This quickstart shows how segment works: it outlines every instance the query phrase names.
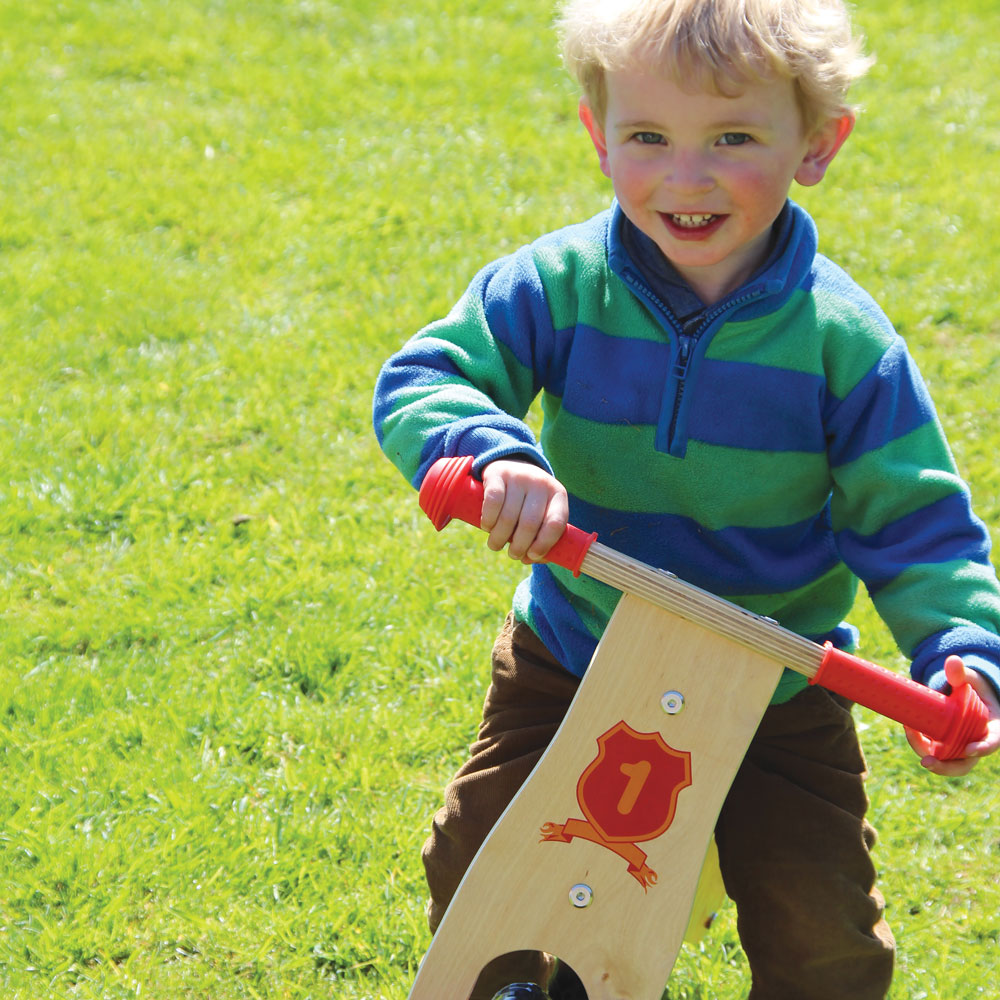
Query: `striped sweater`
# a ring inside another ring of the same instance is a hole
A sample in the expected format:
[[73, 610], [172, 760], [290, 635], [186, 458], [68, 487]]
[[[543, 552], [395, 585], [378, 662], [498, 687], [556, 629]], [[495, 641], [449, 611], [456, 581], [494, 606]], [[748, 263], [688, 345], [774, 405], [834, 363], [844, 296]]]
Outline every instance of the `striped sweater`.
[[[381, 448], [417, 488], [430, 465], [443, 456], [472, 455], [476, 472], [499, 457], [525, 456], [553, 473], [569, 492], [570, 520], [611, 546], [815, 639], [851, 649], [856, 634], [845, 622], [861, 579], [919, 681], [940, 687], [944, 657], [959, 652], [1000, 690], [1000, 592], [990, 560], [988, 533], [971, 511], [969, 493], [957, 472], [925, 386], [901, 338], [871, 298], [817, 250], [816, 229], [806, 212], [790, 203], [781, 245], [761, 274], [704, 313], [695, 329], [683, 325], [654, 291], [621, 241], [622, 214], [617, 206], [584, 223], [555, 232], [484, 268], [446, 318], [428, 325], [384, 365], [375, 389], [374, 422]], [[535, 565], [514, 596], [514, 609], [570, 672], [582, 676], [620, 594], [604, 584], [549, 565]], [[805, 679], [786, 670], [774, 701], [786, 700], [805, 685]], [[538, 441], [523, 419], [539, 393], [544, 424]]]

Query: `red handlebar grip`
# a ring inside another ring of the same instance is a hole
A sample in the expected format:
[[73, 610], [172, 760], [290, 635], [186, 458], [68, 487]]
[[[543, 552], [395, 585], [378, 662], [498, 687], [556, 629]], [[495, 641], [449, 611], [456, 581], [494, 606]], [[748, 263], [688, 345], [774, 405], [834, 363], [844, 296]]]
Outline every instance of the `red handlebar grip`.
[[[472, 475], [473, 458], [469, 457], [441, 458], [430, 467], [419, 490], [419, 505], [437, 530], [442, 530], [454, 517], [480, 528], [483, 499], [483, 484]], [[568, 524], [563, 534], [550, 550], [545, 560], [570, 570], [575, 576], [579, 576], [583, 560], [590, 546], [597, 537], [596, 533], [588, 533]]]
[[947, 696], [905, 677], [837, 649], [827, 642], [824, 656], [818, 671], [808, 683], [820, 685], [869, 708], [929, 737], [933, 741], [932, 754], [941, 760], [963, 757], [965, 746], [987, 734], [988, 710], [970, 685], [962, 685]]
[[419, 491], [419, 505], [431, 521], [436, 530], [440, 531], [455, 517], [479, 527], [483, 497], [482, 484], [476, 481], [472, 474], [473, 457], [442, 458], [433, 464], [426, 474]]

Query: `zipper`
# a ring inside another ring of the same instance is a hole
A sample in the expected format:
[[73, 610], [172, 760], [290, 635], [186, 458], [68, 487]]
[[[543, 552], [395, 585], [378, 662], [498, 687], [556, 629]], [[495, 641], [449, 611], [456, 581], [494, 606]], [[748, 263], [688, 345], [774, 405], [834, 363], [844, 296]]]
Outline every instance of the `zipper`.
[[676, 457], [685, 457], [687, 440], [678, 438], [678, 426], [683, 407], [687, 384], [697, 345], [706, 331], [711, 330], [718, 320], [728, 312], [746, 305], [766, 292], [766, 286], [760, 285], [748, 289], [736, 299], [726, 299], [705, 311], [697, 318], [682, 326], [671, 311], [636, 273], [626, 268], [622, 275], [635, 293], [653, 306], [665, 329], [676, 337], [677, 353], [670, 375], [673, 399], [670, 418], [665, 441], [661, 440], [659, 427], [656, 436], [656, 442], [666, 453]]
[[674, 400], [667, 438], [668, 453], [673, 454], [677, 423], [681, 410], [691, 358], [698, 340], [707, 325], [707, 316], [703, 315], [686, 323], [678, 335], [678, 348], [677, 357], [672, 370], [672, 379], [675, 385]]

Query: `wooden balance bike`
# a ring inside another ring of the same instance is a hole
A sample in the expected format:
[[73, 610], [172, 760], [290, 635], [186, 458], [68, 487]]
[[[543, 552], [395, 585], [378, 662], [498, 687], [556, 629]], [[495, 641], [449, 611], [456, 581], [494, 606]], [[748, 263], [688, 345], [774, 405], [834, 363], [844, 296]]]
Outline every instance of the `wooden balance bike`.
[[[934, 739], [938, 758], [956, 757], [986, 730], [987, 712], [968, 684], [946, 696], [830, 646], [820, 646], [761, 617], [598, 543], [596, 538], [570, 525], [547, 559], [611, 585], [623, 593], [561, 728], [524, 786], [492, 830], [457, 891], [420, 967], [408, 1000], [467, 1000], [484, 965], [500, 955], [523, 950], [543, 951], [559, 957], [577, 973], [590, 1000], [659, 1000], [685, 936], [702, 868], [724, 798], [785, 667]], [[441, 459], [429, 472], [420, 491], [420, 505], [439, 531], [455, 516], [479, 527], [483, 485], [471, 475], [472, 458]]]

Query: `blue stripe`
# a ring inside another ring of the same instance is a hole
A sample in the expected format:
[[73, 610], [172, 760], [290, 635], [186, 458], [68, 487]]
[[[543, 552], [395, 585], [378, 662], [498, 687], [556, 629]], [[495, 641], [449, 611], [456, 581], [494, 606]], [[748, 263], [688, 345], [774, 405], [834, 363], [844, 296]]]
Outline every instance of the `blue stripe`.
[[551, 570], [543, 564], [537, 564], [532, 569], [531, 576], [520, 583], [515, 596], [515, 606], [525, 607], [528, 622], [546, 647], [564, 668], [579, 678], [583, 676], [592, 658], [598, 641], [588, 630], [567, 600]]
[[[745, 363], [704, 359], [688, 377], [691, 437], [704, 443], [743, 449], [824, 453], [825, 439], [819, 425], [824, 379], [820, 376]], [[574, 330], [557, 332], [554, 358], [558, 370], [572, 373], [567, 380], [547, 385], [549, 391], [562, 398], [562, 406], [573, 415], [602, 424], [657, 425], [660, 419], [674, 348], [668, 343], [611, 336], [583, 324]]]
[[570, 522], [597, 532], [601, 542], [661, 569], [677, 573], [683, 580], [722, 596], [784, 593], [806, 586], [833, 569], [841, 560], [831, 537], [828, 508], [812, 520], [773, 528], [726, 528], [712, 533], [692, 519], [672, 514], [626, 513], [592, 505], [573, 497], [570, 502]]
[[897, 336], [891, 323], [883, 310], [870, 293], [855, 283], [854, 279], [837, 264], [821, 254], [816, 254], [813, 263], [814, 280], [805, 282], [800, 286], [802, 291], [827, 299], [826, 307], [834, 316], [842, 312], [847, 318], [847, 326], [854, 326], [858, 316], [869, 323], [874, 330], [881, 329], [889, 337]]
[[562, 407], [577, 416], [603, 424], [655, 424], [658, 419], [670, 363], [671, 347], [668, 343], [611, 336], [589, 326], [581, 325], [572, 331], [561, 331], [558, 336], [559, 355], [555, 362], [565, 381], [546, 386], [551, 392], [562, 397]]
[[514, 455], [529, 456], [549, 473], [551, 468], [539, 449], [531, 431], [523, 422], [501, 411], [484, 410], [480, 413], [449, 421], [430, 432], [423, 443], [419, 466], [412, 480], [413, 485], [418, 488], [431, 465], [440, 457], [475, 456], [474, 470], [477, 475], [491, 462]]
[[691, 438], [710, 444], [752, 450], [822, 453], [827, 449], [821, 425], [821, 411], [825, 379], [819, 375], [739, 362], [705, 359], [699, 366], [696, 373], [697, 385], [689, 385], [691, 411], [689, 429]]
[[483, 283], [482, 300], [489, 331], [495, 339], [509, 348], [520, 365], [535, 373], [535, 392], [539, 389], [545, 372], [552, 368], [551, 348], [553, 335], [552, 320], [546, 295], [532, 255], [527, 248], [481, 272], [477, 281]]
[[934, 408], [922, 379], [902, 340], [898, 337], [878, 362], [842, 402], [831, 398], [827, 422], [830, 439], [829, 450], [831, 465], [835, 467], [846, 464], [899, 438], [936, 419]]
[[[838, 547], [848, 565], [865, 583], [871, 593], [875, 593], [913, 565], [943, 563], [962, 559], [989, 566], [990, 541], [983, 525], [971, 511], [968, 493], [957, 492], [893, 522], [874, 535], [864, 536], [847, 529], [836, 534]], [[942, 524], [954, 525], [948, 533], [941, 533]]]
[[[953, 628], [934, 634], [918, 644], [912, 654], [911, 675], [920, 682], [930, 684], [936, 673], [943, 674], [944, 661], [950, 655], [962, 655], [967, 665], [984, 673], [1000, 697], [1000, 636], [980, 626], [970, 625]], [[937, 679], [943, 681], [940, 675]]]
[[[418, 340], [408, 344], [384, 366], [379, 377], [378, 392], [374, 404], [375, 415], [384, 414], [376, 423], [382, 424], [385, 416], [392, 412], [394, 402], [402, 390], [412, 396], [412, 389], [435, 386], [447, 380], [456, 379], [466, 380], [450, 357], [440, 350], [440, 341]], [[421, 345], [426, 345], [429, 350], [420, 350]]]
[[384, 426], [395, 410], [400, 395], [404, 393], [412, 396], [412, 389], [419, 387], [431, 387], [454, 378], [463, 378], [449, 356], [440, 350], [440, 341], [423, 339], [418, 339], [410, 342], [385, 364], [379, 376], [377, 389], [373, 399], [373, 424], [380, 446], [384, 439]]

